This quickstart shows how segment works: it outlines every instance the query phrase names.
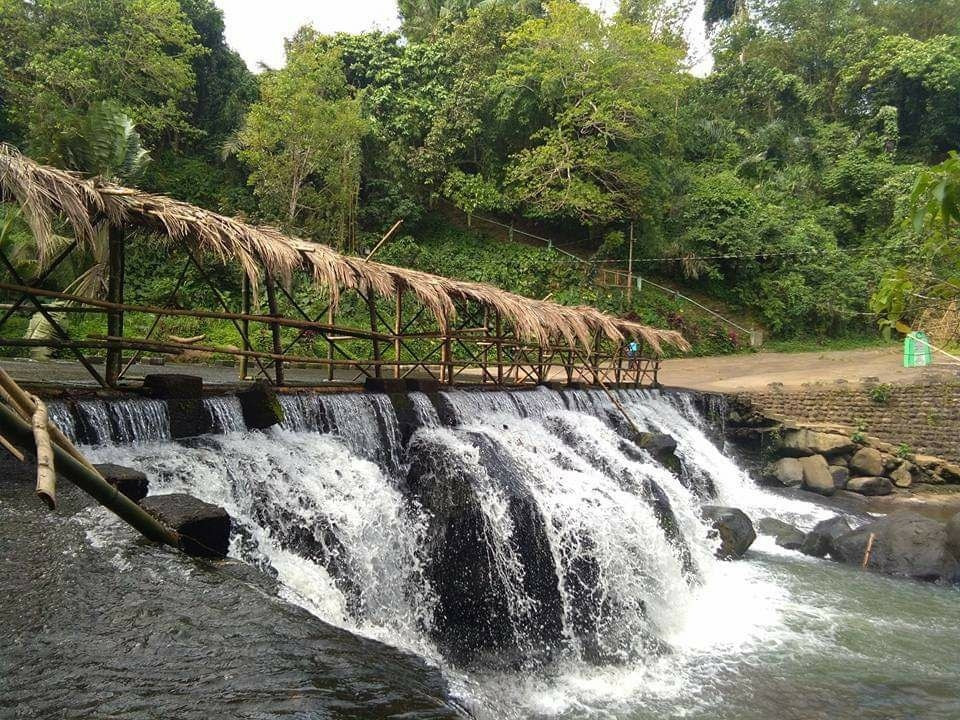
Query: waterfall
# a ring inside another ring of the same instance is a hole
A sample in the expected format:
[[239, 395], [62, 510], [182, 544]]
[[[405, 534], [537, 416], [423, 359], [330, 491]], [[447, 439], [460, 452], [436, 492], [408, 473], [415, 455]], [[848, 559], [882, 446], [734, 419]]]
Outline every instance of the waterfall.
[[243, 414], [239, 400], [236, 396], [224, 396], [204, 399], [203, 404], [209, 416], [214, 432], [222, 434], [241, 431], [246, 429]]
[[[660, 662], [719, 632], [711, 618], [718, 593], [728, 593], [730, 565], [714, 559], [716, 544], [700, 513], [701, 498], [690, 483], [650, 455], [604, 392], [539, 389], [519, 392], [449, 390], [432, 395], [412, 393], [404, 399], [380, 394], [294, 394], [279, 397], [286, 416], [283, 425], [267, 431], [247, 431], [235, 397], [205, 400], [216, 433], [181, 444], [166, 441], [147, 423], [148, 407], [136, 406], [137, 432], [154, 433], [153, 441], [127, 445], [114, 429], [123, 413], [100, 402], [76, 405], [78, 434], [98, 432], [92, 458], [139, 467], [149, 475], [152, 493], [184, 491], [222, 506], [236, 519], [230, 553], [276, 576], [282, 596], [329, 622], [412, 651], [446, 667], [465, 694], [488, 694], [466, 681], [465, 668], [479, 677], [518, 678]], [[646, 391], [619, 391], [619, 400], [640, 429], [672, 435], [685, 471], [709, 477], [718, 503], [739, 503], [754, 516], [791, 517], [790, 501], [769, 498], [708, 438], [708, 429], [687, 395]], [[735, 595], [742, 623], [759, 622], [768, 616], [756, 609], [762, 593]]]
[[49, 421], [58, 427], [71, 442], [76, 443], [78, 440], [77, 435], [76, 418], [71, 408], [67, 403], [60, 401], [47, 402]]
[[109, 403], [107, 408], [111, 423], [112, 436], [117, 442], [126, 443], [151, 440], [166, 440], [170, 438], [170, 421], [166, 403], [158, 400], [140, 400], [136, 401], [122, 401]]

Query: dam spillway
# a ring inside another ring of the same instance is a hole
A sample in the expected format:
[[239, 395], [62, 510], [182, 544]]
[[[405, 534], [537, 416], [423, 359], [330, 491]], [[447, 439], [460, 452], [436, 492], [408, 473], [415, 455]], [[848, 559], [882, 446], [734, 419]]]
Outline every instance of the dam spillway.
[[[741, 664], [780, 645], [792, 651], [822, 609], [797, 586], [795, 574], [811, 573], [807, 564], [785, 571], [783, 557], [761, 539], [757, 545], [772, 558], [767, 565], [720, 562], [713, 556], [717, 543], [699, 509], [706, 502], [738, 506], [754, 517], [777, 517], [807, 528], [831, 513], [819, 507], [762, 491], [712, 437], [692, 395], [654, 391], [618, 391], [618, 398], [641, 430], [668, 434], [676, 440], [680, 468], [668, 469], [638, 444], [605, 394], [599, 391], [538, 389], [520, 392], [447, 391], [431, 395], [325, 394], [282, 395], [285, 424], [266, 431], [247, 431], [234, 397], [203, 400], [211, 433], [172, 442], [169, 408], [159, 401], [92, 401], [51, 405], [51, 412], [96, 461], [134, 465], [149, 474], [152, 492], [185, 492], [225, 507], [236, 520], [230, 554], [275, 580], [280, 597], [349, 634], [386, 643], [440, 668], [462, 706], [480, 717], [583, 716], [650, 717], [693, 702], [710, 718], [711, 692], [736, 697], [733, 678], [742, 683]], [[841, 710], [852, 701], [841, 693], [833, 709]], [[766, 677], [765, 689], [784, 681]]]

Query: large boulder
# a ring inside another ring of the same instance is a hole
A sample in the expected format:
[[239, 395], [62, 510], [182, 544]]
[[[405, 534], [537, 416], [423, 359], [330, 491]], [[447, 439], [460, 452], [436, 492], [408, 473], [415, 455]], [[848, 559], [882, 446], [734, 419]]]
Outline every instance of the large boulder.
[[867, 567], [886, 574], [928, 581], [946, 580], [951, 582], [958, 576], [958, 560], [948, 547], [947, 525], [909, 510], [901, 510], [839, 537], [834, 543], [830, 556], [841, 562], [861, 566], [866, 558]]
[[704, 518], [712, 524], [713, 530], [719, 537], [721, 542], [716, 554], [721, 559], [735, 559], [743, 556], [756, 539], [756, 535], [753, 525], [748, 516], [739, 509], [722, 506], [706, 505], [701, 508]]
[[912, 463], [905, 461], [897, 466], [894, 470], [889, 473], [890, 478], [896, 487], [905, 488], [909, 487], [913, 484], [914, 467]]
[[803, 480], [803, 469], [798, 459], [791, 457], [785, 457], [774, 462], [765, 469], [764, 478], [768, 483], [781, 485], [785, 487], [793, 487], [801, 485]]
[[760, 519], [757, 524], [757, 529], [761, 534], [773, 536], [777, 545], [787, 549], [796, 550], [801, 547], [805, 539], [805, 534], [794, 526], [780, 520], [768, 517]]
[[820, 522], [807, 534], [800, 548], [801, 552], [810, 556], [823, 558], [830, 554], [836, 540], [843, 535], [849, 533], [852, 529], [847, 519], [842, 516], [834, 516], [834, 517]]
[[882, 455], [878, 450], [868, 447], [864, 447], [857, 451], [850, 460], [850, 469], [852, 475], [856, 475], [872, 477], [881, 476], [884, 472], [884, 460]]
[[232, 523], [229, 514], [222, 508], [182, 493], [148, 496], [139, 502], [142, 508], [162, 522], [180, 534], [180, 548], [188, 554], [196, 556], [215, 557], [222, 557], [227, 554]]
[[849, 469], [845, 466], [835, 465], [830, 465], [829, 468], [834, 483], [834, 487], [838, 490], [845, 489], [850, 477]]
[[828, 496], [833, 495], [836, 490], [833, 477], [826, 460], [823, 455], [812, 455], [800, 458], [799, 462], [803, 470], [803, 487], [807, 490]]
[[893, 484], [888, 478], [882, 477], [854, 477], [849, 480], [846, 485], [846, 490], [868, 496], [879, 496], [888, 495], [893, 492]]
[[267, 382], [259, 381], [250, 387], [237, 393], [246, 426], [250, 429], [265, 429], [284, 422], [284, 412], [273, 388]]
[[802, 428], [796, 429], [785, 429], [782, 434], [782, 439], [780, 451], [782, 455], [796, 457], [815, 455], [823, 455], [828, 456], [845, 454], [853, 451], [856, 446], [849, 437], [840, 434], [823, 432]]

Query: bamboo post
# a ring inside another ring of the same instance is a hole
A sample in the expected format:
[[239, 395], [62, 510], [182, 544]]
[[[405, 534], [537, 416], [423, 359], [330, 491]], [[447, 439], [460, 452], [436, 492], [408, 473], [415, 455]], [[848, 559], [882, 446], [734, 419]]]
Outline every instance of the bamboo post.
[[[179, 535], [161, 523], [109, 483], [88, 463], [82, 463], [63, 447], [55, 443], [52, 448], [55, 463], [61, 477], [68, 479], [149, 539], [179, 548]], [[36, 452], [37, 448], [31, 426], [11, 409], [0, 403], [0, 429], [13, 442], [29, 452]]]
[[[377, 315], [375, 302], [371, 291], [365, 296], [361, 295], [367, 304], [370, 322], [370, 328], [372, 333], [377, 333]], [[381, 358], [381, 353], [380, 342], [375, 336], [372, 340], [372, 345], [373, 359], [375, 363], [374, 368], [374, 376], [379, 379], [382, 374], [380, 362]]]
[[503, 381], [502, 334], [502, 319], [500, 311], [498, 309], [495, 314], [496, 353], [497, 373], [497, 385], [503, 385]]
[[[334, 367], [333, 363], [334, 357], [334, 344], [328, 331], [326, 336], [328, 344], [327, 354], [328, 366], [328, 382], [332, 382], [334, 378]], [[328, 326], [333, 326], [335, 321], [335, 315], [333, 299], [331, 295], [327, 313], [327, 322]]]
[[54, 510], [56, 506], [56, 472], [52, 447], [48, 430], [48, 412], [45, 404], [34, 396], [33, 398], [36, 409], [32, 417], [32, 427], [36, 450], [37, 472], [36, 494], [46, 503], [49, 509]]
[[634, 223], [631, 221], [629, 229], [629, 244], [628, 265], [627, 288], [627, 302], [628, 308], [632, 306], [632, 295], [633, 277], [632, 273], [634, 244]]
[[448, 329], [444, 327], [444, 337], [442, 341], [441, 358], [441, 382], [449, 385], [453, 384], [452, 360], [451, 347], [451, 341]]
[[395, 361], [394, 372], [394, 379], [400, 379], [401, 375], [401, 341], [400, 337], [402, 330], [403, 290], [398, 288], [395, 300], [394, 335], [395, 333], [394, 346]]
[[601, 385], [599, 370], [600, 332], [595, 332], [593, 340], [593, 347], [589, 362], [592, 371], [593, 381], [593, 385]]
[[[276, 286], [275, 281], [269, 269], [265, 268], [265, 284], [267, 292], [268, 305], [270, 316], [274, 318], [280, 318], [276, 294]], [[272, 337], [273, 351], [275, 355], [282, 357], [283, 353], [280, 331], [280, 325], [275, 322], [270, 323]], [[283, 360], [278, 357], [274, 362], [276, 383], [279, 387], [284, 385], [284, 377]]]
[[[245, 315], [249, 315], [251, 310], [251, 293], [250, 280], [245, 270], [242, 271], [241, 286], [241, 312]], [[249, 340], [249, 320], [241, 320], [241, 327], [242, 329], [241, 338], [244, 350], [253, 350]], [[248, 379], [248, 368], [249, 360], [247, 356], [240, 356], [239, 361], [239, 380], [244, 381]]]
[[489, 375], [489, 371], [490, 329], [489, 325], [490, 321], [489, 314], [489, 308], [484, 305], [483, 312], [483, 329], [484, 341], [482, 355], [481, 384], [485, 384]]
[[[108, 229], [108, 300], [116, 305], [122, 305], [124, 292], [125, 244], [124, 230], [121, 226], [110, 225]], [[106, 356], [106, 381], [109, 386], [116, 387], [122, 371], [122, 348], [108, 345]], [[107, 317], [108, 335], [115, 337], [123, 337], [124, 313], [122, 307], [113, 309]]]

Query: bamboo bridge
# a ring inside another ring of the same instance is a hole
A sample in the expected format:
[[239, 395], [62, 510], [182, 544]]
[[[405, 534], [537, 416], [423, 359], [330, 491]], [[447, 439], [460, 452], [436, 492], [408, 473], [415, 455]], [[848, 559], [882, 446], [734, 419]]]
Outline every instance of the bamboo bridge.
[[[16, 202], [37, 243], [37, 272], [28, 278], [0, 246], [0, 298], [0, 349], [8, 354], [23, 348], [47, 348], [71, 355], [104, 389], [121, 386], [132, 365], [145, 354], [173, 357], [198, 354], [236, 358], [241, 380], [264, 379], [280, 389], [292, 385], [283, 371], [292, 364], [318, 369], [323, 382], [356, 382], [367, 379], [428, 379], [441, 384], [528, 385], [554, 381], [592, 385], [655, 385], [662, 347], [690, 348], [681, 335], [609, 315], [587, 306], [574, 307], [522, 297], [486, 284], [456, 280], [340, 254], [326, 245], [287, 236], [274, 228], [247, 224], [179, 201], [40, 165], [8, 146], [0, 145], [0, 199]], [[126, 250], [135, 242], [162, 242], [171, 265], [183, 268], [162, 306], [125, 302]], [[107, 268], [105, 298], [50, 288], [54, 274], [73, 255], [97, 249]], [[190, 338], [159, 335], [164, 318], [188, 317], [202, 323], [229, 323], [235, 332], [236, 344], [208, 343], [205, 332]], [[19, 337], [3, 332], [11, 318], [17, 315], [41, 316], [53, 331], [47, 337]], [[72, 314], [106, 316], [106, 333], [79, 335], [68, 332], [63, 317]], [[211, 263], [239, 267], [241, 297], [230, 299], [210, 274]], [[181, 291], [187, 281], [200, 284], [215, 298], [218, 309], [180, 307]], [[132, 317], [150, 329], [136, 337], [129, 330]], [[627, 353], [630, 342], [638, 342], [640, 352]], [[106, 359], [102, 373], [93, 355]], [[66, 228], [72, 237], [57, 234]], [[267, 313], [256, 311], [265, 302]]]

